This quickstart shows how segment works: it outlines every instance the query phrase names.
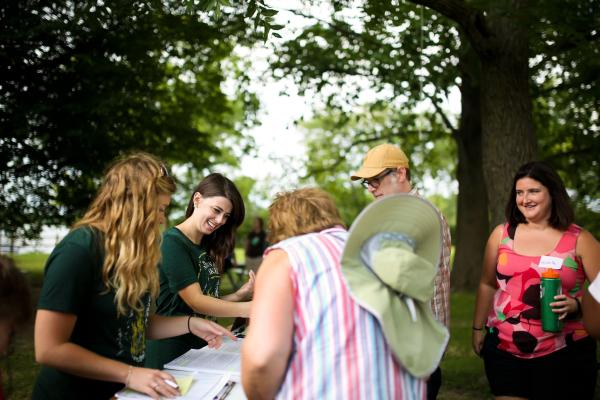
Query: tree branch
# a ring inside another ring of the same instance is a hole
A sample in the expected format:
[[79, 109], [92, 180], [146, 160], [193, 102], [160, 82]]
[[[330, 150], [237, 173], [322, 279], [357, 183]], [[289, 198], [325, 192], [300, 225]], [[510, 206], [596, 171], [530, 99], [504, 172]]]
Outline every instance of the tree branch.
[[436, 111], [436, 112], [441, 118], [444, 123], [444, 124], [450, 131], [453, 136], [457, 135], [458, 133], [456, 128], [454, 127], [444, 111], [439, 105], [435, 96], [429, 95], [425, 93], [427, 97], [432, 103]]
[[560, 159], [571, 158], [580, 155], [591, 154], [594, 152], [594, 148], [590, 146], [588, 146], [588, 147], [576, 149], [575, 150], [567, 151], [562, 152], [553, 154], [546, 158], [545, 161], [560, 160]]
[[440, 14], [457, 23], [464, 31], [475, 49], [483, 56], [488, 56], [491, 50], [487, 40], [493, 35], [487, 26], [485, 17], [482, 10], [469, 6], [462, 0], [408, 0], [413, 3], [424, 6]]
[[357, 145], [371, 143], [382, 138], [376, 135], [375, 136], [358, 139], [356, 139], [349, 144], [343, 151], [341, 151], [337, 158], [335, 158], [331, 164], [317, 168], [309, 168], [306, 175], [301, 178], [305, 179], [312, 175], [320, 174], [321, 173], [334, 170], [338, 166], [346, 159], [346, 155], [349, 153], [350, 149]]

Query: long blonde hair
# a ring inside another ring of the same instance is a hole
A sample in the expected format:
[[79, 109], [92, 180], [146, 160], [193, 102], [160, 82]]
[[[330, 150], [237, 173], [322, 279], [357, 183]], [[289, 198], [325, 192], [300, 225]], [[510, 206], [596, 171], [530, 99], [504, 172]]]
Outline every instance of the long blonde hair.
[[336, 226], [344, 226], [341, 218], [334, 201], [330, 195], [321, 189], [315, 188], [305, 188], [283, 193], [278, 193], [274, 201], [269, 207], [269, 225], [268, 241], [273, 244], [285, 239], [295, 236], [319, 231]]
[[74, 228], [85, 226], [92, 227], [103, 233], [104, 261], [102, 271], [102, 278], [107, 290], [115, 289], [115, 301], [119, 315], [125, 315], [128, 308], [139, 311], [142, 307], [141, 300], [148, 291], [153, 297], [157, 296], [159, 289], [158, 264], [160, 257], [160, 245], [161, 237], [159, 225], [159, 209], [158, 198], [159, 194], [172, 195], [176, 189], [174, 180], [170, 177], [163, 163], [154, 156], [146, 153], [135, 153], [115, 161], [105, 175], [99, 191], [82, 219], [75, 224]]

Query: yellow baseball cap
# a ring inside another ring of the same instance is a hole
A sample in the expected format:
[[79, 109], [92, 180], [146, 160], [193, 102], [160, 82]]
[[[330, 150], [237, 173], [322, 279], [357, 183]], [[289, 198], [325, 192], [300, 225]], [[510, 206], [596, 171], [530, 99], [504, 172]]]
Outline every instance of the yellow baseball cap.
[[385, 169], [402, 167], [407, 169], [409, 166], [409, 160], [403, 151], [398, 146], [386, 143], [374, 147], [370, 149], [366, 156], [360, 169], [351, 175], [351, 180], [366, 179], [374, 177], [382, 173]]

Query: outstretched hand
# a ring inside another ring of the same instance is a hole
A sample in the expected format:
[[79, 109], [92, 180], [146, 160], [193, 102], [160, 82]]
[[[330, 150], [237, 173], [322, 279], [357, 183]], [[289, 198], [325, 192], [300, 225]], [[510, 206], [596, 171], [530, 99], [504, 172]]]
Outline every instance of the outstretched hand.
[[193, 334], [205, 340], [210, 348], [220, 348], [223, 338], [225, 335], [233, 340], [238, 340], [229, 330], [214, 322], [198, 317], [193, 317], [190, 321], [190, 329]]
[[236, 293], [236, 294], [242, 301], [251, 299], [253, 295], [255, 279], [255, 275], [254, 271], [250, 270], [249, 273], [249, 279], [245, 284], [240, 287]]
[[175, 384], [176, 380], [173, 376], [163, 371], [153, 369], [137, 367], [132, 367], [130, 376], [127, 383], [127, 387], [136, 391], [146, 394], [154, 399], [158, 400], [162, 397], [172, 398], [180, 395], [180, 391], [170, 384]]

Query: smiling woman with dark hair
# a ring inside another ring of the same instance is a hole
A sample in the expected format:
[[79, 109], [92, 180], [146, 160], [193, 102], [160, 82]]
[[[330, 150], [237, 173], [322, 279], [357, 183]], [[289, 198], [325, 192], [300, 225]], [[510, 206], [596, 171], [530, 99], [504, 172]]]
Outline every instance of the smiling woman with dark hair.
[[[565, 398], [592, 399], [596, 384], [596, 343], [587, 333], [582, 322], [582, 300], [586, 280], [595, 277], [600, 259], [600, 245], [590, 233], [573, 223], [574, 216], [565, 187], [557, 173], [548, 165], [542, 162], [531, 162], [520, 167], [515, 176], [506, 208], [506, 223], [496, 227], [489, 237], [484, 258], [473, 323], [473, 350], [484, 359], [486, 373], [493, 395], [517, 398]], [[560, 276], [561, 294], [554, 296], [554, 302], [550, 303], [552, 310], [564, 324], [560, 332], [545, 332], [541, 323], [540, 288], [541, 274], [552, 268]], [[561, 379], [549, 385], [548, 377], [553, 376], [559, 370]]]
[[[201, 315], [213, 319], [217, 317], [248, 317], [254, 281], [254, 274], [250, 272], [250, 280], [233, 294], [220, 297], [220, 282], [225, 260], [233, 251], [236, 230], [244, 220], [245, 210], [242, 197], [232, 181], [218, 173], [212, 173], [204, 178], [193, 191], [186, 211], [185, 220], [164, 233], [161, 250], [162, 256], [160, 270], [160, 292], [157, 302], [157, 313], [161, 315]], [[148, 349], [147, 366], [159, 368], [190, 349], [204, 347], [206, 342], [190, 334], [177, 337], [149, 342]]]

